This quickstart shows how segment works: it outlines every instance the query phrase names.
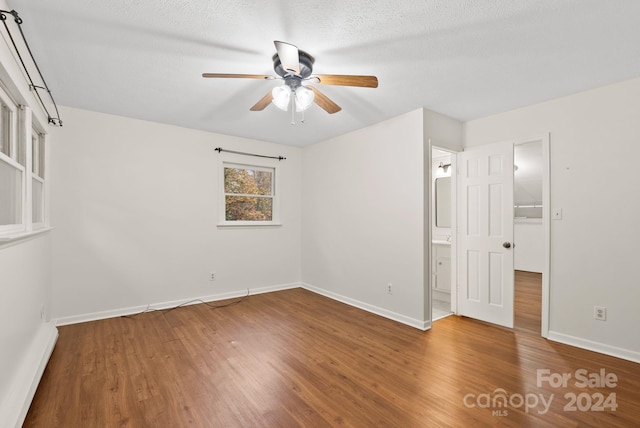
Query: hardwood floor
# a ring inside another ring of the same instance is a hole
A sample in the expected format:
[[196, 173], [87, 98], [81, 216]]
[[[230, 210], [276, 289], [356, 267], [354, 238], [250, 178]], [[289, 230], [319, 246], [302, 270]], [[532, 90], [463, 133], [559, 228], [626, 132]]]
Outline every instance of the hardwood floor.
[[[300, 289], [247, 297], [242, 303], [216, 310], [200, 304], [170, 311], [144, 314], [133, 319], [118, 318], [61, 327], [59, 340], [27, 416], [24, 427], [313, 427], [336, 426], [363, 427], [506, 426], [565, 427], [578, 426], [631, 427], [640, 424], [640, 368], [637, 364], [541, 339], [528, 313], [523, 313], [514, 331], [455, 316], [437, 321], [431, 331], [423, 332]], [[616, 373], [618, 380], [616, 388], [577, 388], [573, 377], [566, 387], [552, 388], [547, 381], [537, 386], [537, 369], [549, 369], [551, 373], [573, 373], [580, 368], [592, 373]], [[596, 393], [616, 393], [616, 411], [565, 411], [566, 394], [586, 393], [581, 406]], [[521, 405], [520, 396], [533, 403], [533, 394], [552, 403], [546, 413], [542, 404], [528, 409]], [[505, 390], [512, 402], [505, 407], [491, 405], [499, 387]]]
[[534, 334], [540, 335], [541, 331], [541, 304], [542, 274], [523, 271], [515, 271], [514, 308], [514, 330], [530, 332]]

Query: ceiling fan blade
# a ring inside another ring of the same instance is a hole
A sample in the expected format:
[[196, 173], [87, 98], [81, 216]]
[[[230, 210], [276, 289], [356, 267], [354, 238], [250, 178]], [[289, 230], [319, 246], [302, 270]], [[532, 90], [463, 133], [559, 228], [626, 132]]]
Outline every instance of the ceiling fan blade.
[[330, 114], [332, 114], [340, 111], [341, 107], [339, 106], [325, 95], [317, 89], [313, 87], [308, 87], [315, 93], [314, 102], [319, 105], [319, 106]]
[[271, 80], [277, 77], [267, 75], [245, 74], [236, 74], [214, 73], [203, 73], [201, 77], [208, 78], [245, 78], [260, 79]]
[[274, 41], [277, 52], [279, 58], [283, 68], [288, 71], [291, 71], [298, 75], [300, 74], [299, 55], [298, 48], [291, 44], [284, 42], [278, 41]]
[[273, 98], [271, 90], [253, 106], [250, 109], [250, 111], [261, 111], [265, 109], [272, 101]]
[[314, 75], [313, 77], [319, 79], [318, 84], [347, 86], [363, 87], [378, 88], [378, 80], [376, 76], [348, 75]]

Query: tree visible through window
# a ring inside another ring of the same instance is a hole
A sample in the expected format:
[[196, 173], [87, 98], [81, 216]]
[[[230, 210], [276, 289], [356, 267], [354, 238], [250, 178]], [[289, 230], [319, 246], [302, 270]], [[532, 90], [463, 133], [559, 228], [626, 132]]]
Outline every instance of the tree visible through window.
[[274, 175], [274, 169], [240, 165], [225, 165], [224, 172], [225, 216], [225, 221], [273, 221]]

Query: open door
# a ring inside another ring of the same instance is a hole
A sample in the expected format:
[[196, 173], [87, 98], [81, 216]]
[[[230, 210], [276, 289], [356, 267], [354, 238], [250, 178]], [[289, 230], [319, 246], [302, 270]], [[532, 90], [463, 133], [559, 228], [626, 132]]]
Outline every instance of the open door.
[[512, 142], [474, 147], [458, 154], [458, 235], [458, 314], [512, 328], [514, 320], [513, 206], [513, 181], [514, 155]]

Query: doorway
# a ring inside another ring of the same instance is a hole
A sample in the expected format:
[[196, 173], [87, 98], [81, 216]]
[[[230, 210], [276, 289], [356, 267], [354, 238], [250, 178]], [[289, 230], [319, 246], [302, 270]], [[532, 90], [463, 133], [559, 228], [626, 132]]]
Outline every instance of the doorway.
[[542, 278], [545, 262], [545, 246], [544, 217], [545, 212], [544, 195], [544, 166], [543, 145], [541, 140], [522, 142], [514, 145], [514, 244], [514, 276], [515, 280], [514, 305], [514, 329], [541, 335], [542, 329], [541, 323], [542, 305]]
[[431, 274], [430, 283], [431, 307], [431, 321], [442, 319], [454, 314], [455, 310], [455, 245], [455, 177], [456, 153], [442, 148], [431, 146], [431, 153], [430, 163], [431, 178], [430, 183], [431, 187], [430, 220], [430, 253]]
[[[513, 262], [510, 268], [511, 290], [505, 295], [510, 302], [511, 322], [509, 326], [513, 328], [514, 310], [517, 324], [523, 321], [530, 329], [534, 318], [539, 327], [535, 327], [544, 338], [548, 335], [549, 301], [549, 281], [548, 283], [550, 245], [549, 164], [549, 135], [507, 142], [512, 152], [511, 159], [505, 165], [505, 171], [512, 171], [511, 178], [516, 180], [516, 188], [522, 185], [520, 177], [525, 176], [529, 166], [518, 157], [520, 165], [513, 159], [520, 154], [512, 155], [526, 150], [532, 153], [537, 152], [537, 164], [541, 169], [541, 176], [537, 180], [537, 192], [532, 194], [530, 183], [523, 185], [524, 192], [512, 190], [514, 199], [509, 200], [509, 206], [503, 206], [502, 211], [511, 222], [507, 226], [513, 233], [508, 241], [500, 241], [500, 244], [513, 243], [518, 249], [511, 247], [511, 255]], [[456, 222], [464, 229], [463, 221], [457, 213], [459, 209], [461, 192], [460, 181], [455, 178], [460, 173], [455, 165], [464, 161], [457, 157], [465, 152], [457, 153], [435, 147], [431, 147], [431, 165], [432, 193], [430, 214], [431, 266], [430, 291], [432, 298], [432, 321], [448, 315], [440, 312], [442, 271], [449, 272], [451, 276], [449, 296], [451, 300], [450, 305], [450, 313], [483, 319], [460, 308], [460, 300], [468, 289], [467, 284], [462, 284], [469, 273], [461, 266], [468, 261], [461, 257], [465, 250], [460, 243], [456, 231]], [[437, 220], [437, 192], [435, 180], [441, 176], [439, 157], [445, 157], [451, 156], [451, 170], [457, 173], [451, 174], [452, 188], [451, 211], [452, 225], [450, 234], [438, 229]], [[521, 255], [532, 249], [531, 245], [535, 245], [535, 251], [538, 255], [535, 268], [522, 264]], [[445, 240], [449, 240], [450, 269], [446, 269], [446, 263], [439, 264], [438, 259], [445, 258], [437, 245], [446, 246]], [[529, 291], [519, 292], [514, 295], [515, 280], [520, 285], [523, 281], [529, 285]], [[520, 196], [527, 193], [534, 197], [535, 201], [524, 201]], [[534, 244], [527, 242], [526, 232], [533, 232]], [[537, 293], [531, 294], [531, 280], [537, 283]], [[529, 312], [533, 310], [535, 314], [520, 312], [525, 306]], [[526, 305], [527, 299], [538, 299], [530, 305]], [[494, 255], [493, 262], [498, 259]], [[488, 302], [495, 306], [495, 302]]]

